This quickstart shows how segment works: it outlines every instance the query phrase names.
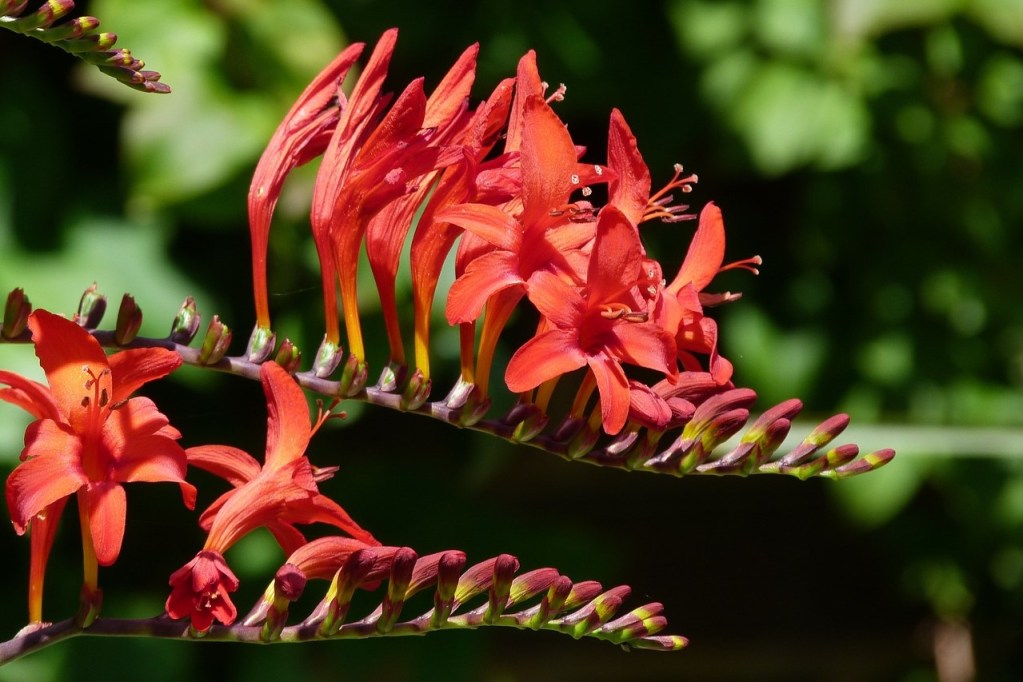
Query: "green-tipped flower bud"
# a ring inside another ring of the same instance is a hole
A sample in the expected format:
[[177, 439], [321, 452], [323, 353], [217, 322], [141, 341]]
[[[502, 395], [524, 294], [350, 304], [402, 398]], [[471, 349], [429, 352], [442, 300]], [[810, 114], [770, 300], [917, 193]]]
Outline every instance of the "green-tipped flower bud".
[[221, 322], [218, 315], [214, 315], [209, 324], [199, 354], [199, 363], [203, 365], [215, 364], [224, 358], [230, 345], [232, 334], [228, 326]]
[[519, 559], [507, 554], [501, 554], [494, 563], [493, 577], [488, 594], [488, 605], [483, 618], [484, 623], [494, 623], [503, 612], [508, 603], [512, 583], [519, 566]]
[[331, 636], [337, 633], [343, 623], [351, 604], [351, 600], [355, 590], [374, 567], [376, 563], [376, 556], [373, 551], [366, 549], [361, 549], [352, 553], [334, 576], [327, 594], [328, 608], [324, 619], [319, 628], [319, 633], [323, 636]]
[[72, 19], [58, 26], [52, 26], [37, 35], [43, 40], [49, 43], [74, 39], [82, 36], [98, 27], [100, 23], [95, 17], [87, 16]]
[[283, 367], [289, 373], [293, 374], [299, 370], [302, 356], [300, 350], [286, 337], [280, 345], [278, 352], [275, 358], [275, 362]]
[[572, 636], [579, 638], [592, 632], [611, 619], [631, 592], [631, 588], [627, 586], [618, 586], [593, 598], [589, 604], [564, 619], [564, 624], [570, 626]]
[[368, 379], [368, 367], [367, 362], [350, 353], [344, 364], [340, 381], [339, 390], [339, 395], [345, 397], [351, 397], [356, 395], [362, 391], [365, 387]]
[[114, 335], [115, 342], [121, 346], [129, 344], [137, 335], [140, 329], [143, 318], [141, 309], [130, 294], [124, 294], [119, 309]]
[[340, 363], [343, 356], [343, 352], [340, 346], [331, 342], [325, 337], [318, 350], [313, 364], [312, 371], [316, 377], [324, 379], [328, 378], [337, 368]]
[[9, 293], [6, 301], [2, 326], [0, 330], [4, 338], [12, 340], [23, 334], [27, 326], [27, 321], [32, 309], [29, 301], [22, 288], [16, 288]]
[[376, 388], [381, 391], [387, 393], [393, 393], [397, 391], [399, 387], [403, 382], [408, 371], [407, 365], [390, 362], [382, 371], [377, 381]]
[[290, 603], [297, 600], [303, 593], [307, 580], [306, 576], [298, 567], [286, 562], [276, 573], [271, 587], [264, 596], [264, 600], [271, 597], [272, 601], [268, 606], [260, 633], [261, 640], [265, 642], [277, 641], [287, 621]]
[[261, 327], [257, 325], [251, 333], [246, 352], [247, 360], [255, 364], [261, 364], [270, 356], [274, 349], [276, 341], [276, 337], [272, 330], [268, 328]]
[[541, 568], [526, 573], [515, 578], [511, 585], [509, 593], [509, 606], [515, 605], [528, 600], [539, 594], [548, 590], [560, 576], [557, 570], [553, 568]]
[[412, 374], [406, 387], [403, 392], [400, 405], [403, 410], [415, 410], [422, 406], [429, 397], [432, 389], [432, 381], [428, 378], [424, 376], [421, 370], [417, 368]]
[[172, 324], [169, 336], [169, 340], [175, 343], [183, 345], [188, 345], [196, 335], [201, 323], [201, 316], [198, 311], [195, 300], [190, 296], [186, 298]]
[[538, 607], [536, 612], [527, 623], [528, 627], [537, 630], [563, 610], [564, 605], [573, 590], [573, 582], [566, 576], [559, 576], [553, 582]]
[[[52, 23], [69, 13], [74, 7], [74, 0], [49, 0], [33, 13], [17, 19], [10, 19], [5, 22], [6, 26], [19, 33], [26, 33], [49, 27]], [[0, 17], [9, 12], [16, 15], [24, 7], [24, 3], [13, 3], [13, 7], [9, 4], [5, 12], [0, 12]]]
[[78, 311], [74, 317], [74, 321], [85, 329], [94, 329], [99, 325], [106, 310], [107, 301], [105, 296], [99, 293], [96, 283], [94, 283], [84, 291], [80, 301]]

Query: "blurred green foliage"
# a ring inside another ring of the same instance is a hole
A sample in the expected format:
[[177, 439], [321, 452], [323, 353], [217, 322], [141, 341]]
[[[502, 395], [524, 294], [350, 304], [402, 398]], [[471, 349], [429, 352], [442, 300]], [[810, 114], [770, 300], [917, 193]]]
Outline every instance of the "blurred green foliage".
[[[351, 423], [319, 435], [313, 455], [343, 466], [333, 491], [354, 516], [385, 540], [427, 552], [457, 546], [479, 560], [507, 550], [529, 567], [556, 566], [574, 577], [629, 582], [649, 598], [664, 600], [673, 627], [693, 638], [692, 650], [675, 656], [623, 655], [606, 645], [510, 632], [263, 649], [164, 643], [77, 640], [0, 670], [0, 680], [95, 679], [134, 679], [142, 669], [153, 679], [532, 679], [936, 679], [946, 653], [937, 643], [941, 623], [967, 624], [978, 677], [1006, 681], [1023, 673], [1023, 289], [1023, 129], [1023, 3], [1018, 0], [689, 0], [620, 4], [391, 1], [94, 0], [84, 7], [161, 72], [173, 95], [153, 98], [123, 88], [56, 51], [0, 31], [0, 290], [23, 286], [35, 305], [69, 311], [93, 279], [114, 300], [129, 290], [147, 313], [145, 333], [162, 334], [184, 295], [196, 295], [204, 314], [219, 313], [243, 338], [251, 319], [245, 204], [249, 175], [266, 139], [307, 81], [349, 39], [371, 42], [388, 26], [402, 28], [390, 82], [396, 88], [420, 74], [433, 84], [467, 43], [481, 42], [477, 98], [512, 71], [521, 53], [535, 47], [545, 79], [570, 86], [559, 110], [577, 140], [601, 156], [610, 107], [619, 106], [633, 127], [657, 182], [679, 160], [702, 176], [693, 203], [715, 200], [725, 211], [731, 258], [760, 253], [766, 262], [758, 279], [730, 272], [719, 287], [745, 291], [744, 300], [720, 311], [723, 340], [741, 383], [757, 389], [763, 405], [797, 395], [815, 415], [838, 409], [853, 413], [851, 439], [870, 449], [894, 444], [901, 455], [883, 471], [847, 482], [664, 480], [589, 469], [437, 425], [353, 406]], [[162, 606], [160, 587], [202, 540], [170, 490], [133, 491], [124, 556], [102, 576], [110, 612], [152, 614]], [[314, 169], [302, 169], [286, 186], [272, 240], [271, 280], [280, 328], [309, 353], [319, 340], [318, 283], [306, 220]], [[150, 391], [189, 439], [262, 450], [263, 405], [256, 385], [181, 371], [181, 379]], [[72, 532], [59, 539], [47, 600], [47, 615], [61, 618], [74, 600], [79, 571]], [[28, 544], [8, 533], [0, 541], [6, 558], [4, 631], [12, 634], [20, 623]], [[250, 597], [257, 595], [278, 558], [257, 538], [232, 555]], [[691, 225], [647, 227], [653, 250], [669, 271], [682, 257]], [[22, 422], [0, 409], [0, 458], [13, 465]], [[35, 363], [27, 349], [0, 348], [2, 366], [26, 372]], [[384, 342], [380, 325], [367, 324], [370, 351]]]

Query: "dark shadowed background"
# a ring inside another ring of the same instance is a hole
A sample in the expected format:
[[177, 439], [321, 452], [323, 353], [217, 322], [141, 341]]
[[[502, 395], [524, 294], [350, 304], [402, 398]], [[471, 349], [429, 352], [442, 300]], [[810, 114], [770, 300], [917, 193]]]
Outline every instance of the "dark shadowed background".
[[[421, 419], [354, 404], [347, 422], [321, 431], [309, 452], [316, 463], [342, 466], [327, 490], [382, 541], [427, 552], [456, 547], [478, 561], [508, 551], [528, 569], [550, 565], [575, 578], [633, 585], [639, 599], [663, 601], [674, 631], [691, 637], [690, 649], [673, 655], [621, 651], [605, 643], [510, 631], [439, 633], [420, 638], [263, 647], [80, 638], [0, 669], [0, 680], [270, 680], [274, 679], [487, 680], [929, 680], [1015, 680], [1023, 676], [1023, 195], [1023, 3], [1018, 0], [927, 1], [779, 0], [603, 3], [220, 0], [105, 0], [79, 3], [175, 89], [169, 96], [139, 95], [37, 41], [0, 30], [0, 290], [23, 286], [36, 306], [72, 312], [82, 289], [95, 280], [114, 303], [128, 290], [146, 312], [145, 334], [163, 336], [186, 294], [236, 328], [238, 353], [253, 322], [245, 200], [252, 169], [267, 139], [304, 84], [349, 40], [372, 42], [389, 26], [402, 30], [388, 83], [394, 91], [421, 74], [431, 87], [468, 43], [481, 42], [477, 101], [535, 47], [544, 79], [569, 86], [557, 109], [577, 141], [602, 159], [610, 108], [622, 109], [658, 184], [669, 179], [675, 161], [700, 175], [693, 206], [713, 200], [725, 211], [729, 260], [762, 254], [762, 274], [728, 273], [714, 288], [742, 290], [745, 298], [717, 314], [737, 383], [759, 391], [758, 409], [798, 396], [812, 418], [847, 410], [854, 418], [847, 438], [867, 449], [895, 446], [900, 456], [882, 471], [847, 482], [663, 477], [600, 470]], [[147, 616], [161, 611], [168, 575], [193, 555], [203, 539], [173, 486], [131, 486], [125, 547], [117, 565], [101, 572], [108, 614]], [[187, 368], [147, 391], [185, 434], [185, 443], [224, 442], [261, 454], [266, 416], [258, 384]], [[271, 286], [278, 330], [311, 354], [322, 332], [316, 263], [305, 220], [315, 168], [303, 168], [289, 181], [281, 201], [271, 247]], [[46, 617], [59, 620], [72, 612], [82, 570], [71, 508], [49, 570]], [[6, 639], [23, 624], [28, 542], [3, 532], [0, 626]], [[268, 536], [257, 536], [228, 554], [243, 583], [237, 602], [245, 612], [282, 560]], [[671, 271], [683, 257], [693, 223], [645, 227], [652, 250]], [[1, 407], [0, 460], [9, 469], [20, 453], [23, 414]], [[30, 348], [1, 346], [0, 366], [40, 376]], [[384, 361], [383, 328], [365, 296], [369, 360]], [[437, 335], [442, 378], [458, 371], [455, 334]]]

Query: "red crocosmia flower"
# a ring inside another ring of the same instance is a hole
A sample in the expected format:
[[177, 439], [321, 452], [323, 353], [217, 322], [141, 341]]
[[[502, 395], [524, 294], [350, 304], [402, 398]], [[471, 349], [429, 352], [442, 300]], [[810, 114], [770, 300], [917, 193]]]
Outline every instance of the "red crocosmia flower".
[[320, 156], [323, 152], [337, 123], [343, 102], [339, 102], [340, 86], [349, 70], [363, 50], [365, 44], [355, 43], [348, 47], [323, 69], [300, 96], [280, 124], [267, 146], [256, 168], [248, 195], [248, 209], [252, 247], [254, 294], [258, 326], [267, 329], [271, 326], [267, 290], [266, 256], [273, 213], [286, 177], [291, 170]]
[[676, 164], [674, 177], [662, 188], [651, 195], [651, 177], [647, 166], [640, 152], [635, 138], [620, 111], [614, 108], [611, 116], [608, 139], [609, 203], [619, 208], [634, 225], [657, 218], [664, 222], [676, 222], [693, 219], [694, 215], [684, 213], [689, 207], [684, 204], [672, 204], [673, 198], [670, 193], [676, 189], [684, 193], [689, 193], [698, 179], [696, 175], [684, 175], [682, 167]]
[[[166, 604], [168, 612], [174, 618], [191, 617], [193, 626], [200, 630], [208, 628], [212, 617], [228, 625], [236, 615], [235, 609], [221, 606], [232, 583], [233, 575], [219, 571], [225, 577], [213, 579], [210, 565], [199, 560], [204, 556], [209, 560], [219, 557], [239, 539], [262, 526], [269, 530], [289, 555], [307, 542], [295, 524], [324, 523], [334, 526], [366, 544], [380, 545], [376, 539], [352, 520], [345, 510], [318, 491], [316, 483], [330, 477], [337, 468], [320, 469], [313, 467], [304, 453], [312, 435], [326, 417], [311, 426], [304, 392], [282, 367], [272, 362], [261, 365], [260, 374], [268, 407], [268, 426], [266, 456], [262, 466], [248, 454], [231, 446], [209, 445], [189, 448], [186, 455], [192, 465], [224, 478], [235, 487], [216, 500], [201, 517], [200, 525], [209, 532], [204, 547], [194, 560], [173, 575], [174, 591]], [[188, 572], [202, 569], [208, 572], [195, 579], [187, 578]], [[184, 586], [197, 586], [194, 594], [186, 595]], [[195, 608], [205, 609], [200, 617]], [[220, 618], [229, 615], [231, 620]]]
[[335, 283], [339, 284], [350, 354], [361, 361], [365, 358], [357, 298], [357, 277], [359, 254], [369, 222], [391, 202], [417, 189], [416, 179], [437, 168], [441, 150], [431, 143], [438, 130], [425, 127], [428, 105], [421, 78], [410, 83], [384, 114], [390, 96], [380, 94], [398, 32], [392, 29], [383, 34], [340, 117], [323, 158], [314, 188], [311, 218], [315, 242], [320, 260], [324, 287], [327, 341], [336, 345], [340, 335], [334, 295]]
[[0, 371], [1, 399], [20, 406], [36, 418], [26, 431], [22, 462], [6, 480], [6, 501], [17, 534], [24, 534], [31, 523], [33, 531], [30, 616], [34, 621], [40, 619], [42, 576], [56, 523], [67, 497], [76, 492], [82, 529], [86, 588], [97, 590], [96, 565], [112, 565], [119, 553], [125, 528], [126, 500], [122, 482], [178, 482], [186, 505], [193, 508], [196, 490], [184, 480], [187, 457], [176, 441], [181, 437], [151, 400], [129, 396], [147, 382], [166, 376], [182, 363], [175, 352], [158, 348], [124, 350], [107, 357], [97, 341], [80, 325], [43, 310], [36, 310], [28, 319], [36, 354], [48, 379], [49, 387], [9, 372]]
[[725, 250], [725, 232], [721, 210], [710, 202], [701, 211], [698, 226], [684, 260], [675, 279], [665, 287], [659, 320], [669, 330], [674, 329], [680, 361], [687, 370], [699, 371], [701, 365], [690, 353], [708, 354], [710, 358], [710, 373], [720, 385], [727, 383], [732, 375], [732, 364], [717, 352], [717, 327], [715, 321], [703, 316], [703, 307], [737, 299], [737, 294], [706, 294], [702, 292], [719, 272], [735, 268], [745, 268], [756, 274], [761, 260], [759, 256], [722, 266]]
[[[417, 211], [423, 208], [425, 220], [432, 220], [432, 214], [424, 204], [431, 193], [434, 198], [430, 202], [451, 200], [449, 191], [437, 193], [436, 179], [444, 169], [440, 168], [421, 177], [415, 190], [393, 201], [373, 217], [366, 229], [366, 253], [375, 278], [391, 350], [390, 361], [397, 365], [405, 364], [404, 352], [395, 293], [396, 279], [401, 252]], [[433, 147], [450, 147], [453, 151], [448, 160], [438, 161], [438, 165], [448, 166], [465, 160], [460, 148], [471, 119], [471, 113], [468, 108], [468, 98], [475, 75], [476, 58], [479, 49], [477, 43], [464, 51], [427, 100], [422, 125], [423, 130], [434, 130], [428, 142]]]
[[537, 273], [530, 281], [528, 296], [542, 314], [549, 328], [523, 345], [509, 361], [505, 376], [509, 389], [514, 392], [530, 391], [545, 381], [587, 365], [595, 380], [599, 394], [603, 428], [609, 434], [618, 434], [627, 421], [630, 405], [630, 385], [621, 364], [625, 362], [673, 375], [676, 351], [672, 337], [658, 325], [648, 320], [648, 303], [637, 286], [644, 260], [636, 229], [622, 213], [610, 205], [601, 211], [590, 256], [585, 287], [580, 291], [557, 276], [546, 272]]
[[478, 318], [487, 299], [494, 294], [513, 287], [524, 293], [526, 283], [535, 272], [546, 271], [567, 275], [574, 271], [565, 253], [576, 250], [593, 236], [593, 224], [572, 222], [566, 205], [571, 194], [578, 186], [572, 179], [577, 169], [576, 152], [564, 124], [541, 97], [531, 97], [525, 103], [523, 115], [523, 143], [521, 151], [522, 183], [522, 212], [516, 217], [497, 207], [484, 204], [463, 204], [440, 211], [435, 219], [457, 225], [489, 244], [489, 250], [471, 261], [450, 288], [447, 305], [447, 317], [450, 324], [469, 322]]
[[213, 551], [201, 551], [187, 564], [173, 573], [169, 580], [172, 590], [165, 607], [168, 615], [176, 619], [190, 617], [192, 626], [202, 633], [210, 628], [214, 620], [227, 624], [233, 623], [237, 616], [237, 610], [228, 594], [236, 591], [240, 583], [220, 553]]

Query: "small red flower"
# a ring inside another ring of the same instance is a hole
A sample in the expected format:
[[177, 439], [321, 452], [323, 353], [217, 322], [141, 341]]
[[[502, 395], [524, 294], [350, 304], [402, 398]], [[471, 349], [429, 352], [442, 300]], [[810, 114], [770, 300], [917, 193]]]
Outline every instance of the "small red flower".
[[166, 602], [165, 608], [171, 618], [178, 619], [189, 617], [193, 628], [201, 632], [209, 629], [215, 620], [228, 625], [237, 618], [237, 609], [228, 595], [239, 587], [238, 580], [219, 552], [205, 550], [200, 552], [187, 564], [173, 573], [169, 581], [172, 591]]

